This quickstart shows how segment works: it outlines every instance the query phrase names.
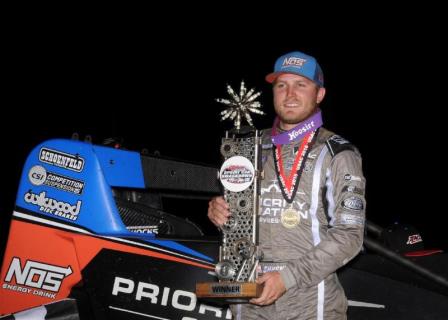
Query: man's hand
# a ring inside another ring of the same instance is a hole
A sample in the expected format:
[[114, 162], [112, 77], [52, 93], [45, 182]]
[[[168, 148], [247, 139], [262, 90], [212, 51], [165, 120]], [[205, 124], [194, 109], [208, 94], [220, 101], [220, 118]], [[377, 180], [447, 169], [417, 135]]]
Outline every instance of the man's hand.
[[218, 227], [223, 225], [231, 214], [229, 210], [229, 206], [228, 205], [222, 196], [218, 197], [216, 197], [212, 199], [209, 203], [208, 212], [208, 217], [213, 224]]
[[264, 287], [261, 296], [258, 298], [251, 299], [249, 302], [253, 304], [264, 306], [262, 305], [269, 305], [273, 303], [285, 293], [286, 289], [282, 279], [279, 272], [268, 272], [259, 277], [256, 282], [261, 284], [264, 283]]

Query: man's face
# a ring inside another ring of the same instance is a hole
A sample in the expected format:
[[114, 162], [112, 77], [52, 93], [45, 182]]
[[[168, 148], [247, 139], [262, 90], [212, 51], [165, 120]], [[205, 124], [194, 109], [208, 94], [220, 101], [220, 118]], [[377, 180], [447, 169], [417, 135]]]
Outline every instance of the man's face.
[[280, 120], [280, 127], [285, 130], [291, 129], [300, 122], [304, 120], [314, 113], [315, 110], [324, 97], [325, 93], [325, 88], [320, 88], [312, 81], [302, 76], [293, 74], [281, 74], [276, 80], [273, 85], [274, 107], [277, 114]]

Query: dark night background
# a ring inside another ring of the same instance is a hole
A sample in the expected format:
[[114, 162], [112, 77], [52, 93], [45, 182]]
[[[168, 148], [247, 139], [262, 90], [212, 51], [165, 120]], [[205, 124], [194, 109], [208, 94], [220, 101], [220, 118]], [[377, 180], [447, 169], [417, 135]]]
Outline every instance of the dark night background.
[[[411, 223], [420, 230], [427, 248], [448, 248], [448, 241], [445, 235], [445, 163], [443, 156], [446, 143], [442, 137], [446, 91], [447, 51], [441, 37], [442, 21], [422, 14], [399, 18], [394, 14], [368, 19], [363, 15], [351, 16], [352, 20], [332, 22], [321, 30], [303, 21], [285, 24], [261, 19], [236, 26], [233, 16], [216, 22], [213, 14], [203, 21], [185, 19], [154, 23], [151, 19], [123, 21], [115, 15], [103, 23], [95, 22], [95, 17], [69, 18], [62, 16], [55, 21], [41, 20], [35, 23], [16, 22], [5, 36], [3, 49], [4, 59], [2, 115], [2, 167], [3, 171], [0, 221], [1, 249], [6, 246], [6, 237], [22, 167], [28, 154], [35, 145], [47, 139], [62, 137], [69, 138], [73, 132], [93, 136], [93, 143], [100, 143], [107, 137], [122, 137], [126, 149], [158, 151], [165, 156], [218, 166], [220, 162], [219, 145], [221, 136], [230, 123], [220, 123], [218, 114], [223, 108], [213, 99], [226, 97], [226, 83], [237, 89], [243, 78], [247, 85], [263, 92], [261, 99], [267, 117], [253, 116], [257, 128], [270, 127], [273, 117], [270, 88], [263, 77], [271, 71], [276, 58], [289, 51], [300, 50], [317, 57], [324, 71], [327, 95], [322, 105], [325, 126], [356, 144], [363, 155], [365, 175], [367, 179], [367, 218], [383, 226], [396, 222]], [[182, 211], [172, 213], [187, 216], [208, 231], [212, 230], [206, 218], [206, 202], [182, 207]]]

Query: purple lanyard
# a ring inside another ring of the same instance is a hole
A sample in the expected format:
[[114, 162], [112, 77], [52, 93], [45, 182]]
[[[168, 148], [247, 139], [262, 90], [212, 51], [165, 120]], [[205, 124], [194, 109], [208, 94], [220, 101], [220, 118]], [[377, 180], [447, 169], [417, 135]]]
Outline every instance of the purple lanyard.
[[301, 122], [295, 127], [288, 131], [278, 134], [277, 133], [277, 127], [280, 119], [276, 116], [272, 130], [272, 142], [276, 145], [281, 145], [285, 144], [302, 139], [305, 135], [311, 131], [316, 130], [323, 125], [322, 119], [321, 112], [318, 108], [318, 111], [312, 115], [312, 116]]

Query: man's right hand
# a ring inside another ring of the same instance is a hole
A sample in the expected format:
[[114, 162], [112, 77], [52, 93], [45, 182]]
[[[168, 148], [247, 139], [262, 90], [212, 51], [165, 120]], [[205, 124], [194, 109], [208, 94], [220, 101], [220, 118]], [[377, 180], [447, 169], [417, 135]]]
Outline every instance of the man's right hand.
[[213, 198], [209, 203], [208, 212], [208, 217], [213, 224], [218, 227], [223, 225], [228, 219], [228, 218], [231, 214], [229, 210], [229, 206], [228, 205], [222, 196], [221, 196]]

